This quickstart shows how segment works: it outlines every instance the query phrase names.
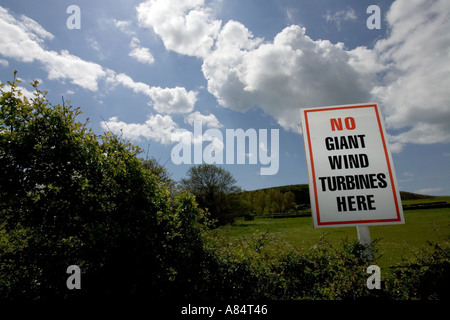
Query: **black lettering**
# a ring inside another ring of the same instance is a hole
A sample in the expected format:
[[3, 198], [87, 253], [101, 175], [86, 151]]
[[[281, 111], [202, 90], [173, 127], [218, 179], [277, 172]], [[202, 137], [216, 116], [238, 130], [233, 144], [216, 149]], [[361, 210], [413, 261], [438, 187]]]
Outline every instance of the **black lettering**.
[[319, 177], [320, 182], [321, 180], [322, 191], [324, 192], [326, 191], [326, 187], [325, 180], [328, 178], [326, 177]]
[[348, 205], [349, 211], [356, 211], [356, 208], [352, 206], [355, 204], [355, 196], [349, 196], [347, 197], [348, 199]]
[[341, 136], [340, 139], [340, 144], [336, 141], [338, 141], [337, 137], [335, 137], [335, 141], [337, 146], [337, 149], [347, 149], [349, 148], [346, 137], [345, 136]]
[[356, 197], [357, 201], [358, 210], [367, 210], [366, 197], [362, 195], [359, 195]]
[[365, 135], [358, 135], [358, 136], [360, 139], [361, 144], [361, 148], [365, 148], [365, 140], [364, 142]]
[[369, 174], [370, 184], [370, 188], [378, 188], [376, 184], [375, 185], [376, 181], [376, 174]]
[[332, 151], [334, 150], [351, 149], [365, 148], [365, 135], [350, 135], [350, 136], [328, 137], [325, 138], [325, 142], [327, 150]]
[[336, 177], [332, 176], [334, 177], [327, 177], [329, 191], [336, 191], [337, 189]]
[[337, 203], [338, 212], [347, 211], [359, 211], [376, 210], [374, 205], [375, 201], [374, 199], [374, 195], [359, 195], [355, 196], [346, 196], [336, 197]]
[[361, 168], [365, 168], [369, 166], [369, 160], [367, 154], [359, 154], [359, 160], [360, 166]]
[[347, 190], [346, 187], [345, 181], [345, 177], [343, 176], [337, 176], [336, 178], [337, 182], [336, 180], [338, 190]]
[[377, 174], [377, 179], [379, 180], [378, 187], [381, 188], [385, 188], [387, 187], [386, 176], [384, 173], [381, 173]]
[[349, 163], [348, 167], [353, 168], [359, 168], [359, 160], [358, 155], [354, 154], [356, 155], [348, 155], [348, 159], [349, 159], [348, 163]]
[[345, 197], [338, 197], [336, 198], [337, 202], [338, 212], [345, 211], [347, 211], [347, 209]]
[[348, 176], [345, 176], [347, 188], [347, 190], [354, 190], [355, 188], [355, 181], [354, 183], [355, 179], [354, 176], [350, 175], [346, 175]]
[[321, 187], [323, 191], [332, 191], [370, 189], [385, 188], [388, 186], [386, 176], [384, 173], [379, 173], [377, 174], [371, 174], [349, 175], [337, 176], [323, 177], [319, 177]]
[[333, 143], [333, 138], [331, 137], [327, 137], [326, 139], [325, 137], [325, 142], [327, 150], [331, 151], [336, 149], [335, 148], [335, 147]]
[[331, 169], [333, 170], [338, 169], [342, 169], [342, 157], [340, 156], [328, 156], [329, 161]]
[[376, 210], [375, 206], [374, 205], [375, 201], [374, 199], [374, 195], [367, 195], [368, 205], [368, 210]]
[[348, 148], [350, 149], [354, 148], [358, 148], [358, 143], [357, 136], [348, 136]]
[[341, 169], [360, 168], [364, 168], [369, 166], [369, 162], [368, 157], [366, 154], [355, 154], [351, 155], [338, 155], [328, 156], [330, 166], [332, 170]]
[[370, 184], [368, 175], [358, 175], [358, 179], [360, 183], [360, 189], [366, 189], [370, 188]]

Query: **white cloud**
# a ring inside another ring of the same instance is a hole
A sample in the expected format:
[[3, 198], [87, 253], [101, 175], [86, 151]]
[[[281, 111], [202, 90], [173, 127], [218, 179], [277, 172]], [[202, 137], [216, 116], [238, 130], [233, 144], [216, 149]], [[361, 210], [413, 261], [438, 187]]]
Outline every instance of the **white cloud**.
[[[378, 40], [373, 49], [361, 46], [348, 51], [342, 43], [334, 44], [326, 40], [312, 40], [306, 33], [306, 29], [295, 25], [285, 28], [271, 41], [256, 40], [250, 31], [239, 22], [229, 21], [221, 28], [221, 21], [213, 19], [213, 11], [201, 0], [179, 1], [148, 0], [137, 8], [140, 26], [151, 27], [160, 36], [168, 50], [203, 58], [202, 71], [208, 83], [208, 91], [214, 95], [221, 106], [244, 112], [256, 105], [274, 117], [283, 128], [299, 131], [299, 108], [306, 107], [378, 101], [381, 105], [388, 129], [406, 129], [403, 133], [390, 137], [392, 152], [400, 152], [406, 143], [425, 143], [450, 142], [450, 76], [450, 33], [443, 31], [450, 29], [448, 14], [450, 10], [450, 2], [445, 0], [427, 1], [395, 0], [386, 16], [389, 32], [385, 39]], [[350, 8], [333, 13], [328, 12], [324, 19], [339, 24], [357, 19], [355, 10]]]
[[132, 30], [131, 29], [131, 21], [127, 20], [118, 20], [114, 19], [113, 22], [116, 27], [123, 33], [129, 35], [133, 35], [136, 33]]
[[121, 84], [137, 93], [142, 93], [150, 97], [152, 101], [151, 104], [156, 112], [169, 114], [174, 113], [188, 113], [192, 111], [197, 100], [197, 92], [193, 91], [188, 91], [182, 87], [168, 88], [152, 87], [142, 82], [135, 82], [130, 76], [123, 74], [116, 74], [112, 71], [106, 80], [108, 84], [113, 85]]
[[341, 29], [341, 26], [343, 22], [348, 21], [355, 21], [357, 18], [355, 10], [349, 7], [345, 10], [341, 10], [334, 13], [333, 14], [328, 10], [326, 15], [323, 17], [325, 18], [327, 22], [334, 22], [339, 30]]
[[157, 111], [161, 113], [187, 113], [192, 111], [194, 107], [197, 98], [196, 97], [197, 93], [192, 91], [188, 91], [182, 87], [169, 88], [151, 87], [150, 90], [150, 95], [154, 103], [153, 108]]
[[46, 31], [35, 21], [27, 17], [23, 16], [18, 20], [5, 9], [0, 6], [0, 30], [2, 30], [2, 40], [0, 43], [0, 54], [24, 62], [32, 62], [36, 60], [42, 63], [48, 73], [49, 79], [69, 79], [73, 83], [89, 90], [96, 91], [98, 87], [98, 80], [104, 77], [106, 74], [101, 66], [95, 63], [85, 61], [75, 56], [64, 50], [59, 53], [46, 50], [43, 46], [45, 39], [52, 39], [53, 35]]
[[212, 10], [204, 6], [204, 0], [180, 0], [176, 1], [158, 0], [147, 0], [137, 6], [139, 25], [143, 27], [152, 28], [156, 34], [160, 36], [166, 48], [177, 52], [181, 54], [200, 57], [205, 57], [209, 52], [220, 29], [221, 22], [211, 18]]
[[206, 115], [202, 115], [200, 112], [196, 111], [185, 116], [185, 123], [192, 125], [194, 125], [195, 120], [196, 121], [201, 121], [202, 125], [204, 125], [209, 128], [219, 128], [223, 127], [223, 126], [213, 114]]
[[[0, 54], [6, 57], [10, 57], [25, 62], [32, 62], [40, 57], [44, 54], [44, 50], [39, 43], [43, 40], [36, 34], [32, 32], [34, 31], [12, 16], [7, 10], [0, 6], [0, 30], [2, 30], [2, 40], [0, 43]], [[28, 20], [28, 25], [32, 24]]]
[[158, 114], [154, 115], [150, 115], [144, 124], [130, 123], [126, 123], [118, 120], [118, 117], [112, 117], [107, 121], [102, 123], [101, 125], [104, 130], [109, 130], [113, 133], [125, 139], [136, 141], [138, 141], [143, 138], [155, 141], [162, 144], [170, 144], [172, 141], [172, 134], [177, 128], [176, 124], [169, 115], [163, 115]]
[[275, 118], [284, 128], [298, 131], [300, 122], [300, 108], [305, 107], [364, 102], [370, 99], [371, 81], [375, 78], [372, 71], [363, 70], [369, 61], [361, 61], [361, 57], [355, 52], [345, 51], [342, 43], [334, 44], [326, 40], [313, 40], [307, 36], [305, 28], [294, 25], [286, 28], [275, 37], [273, 41], [264, 43], [252, 37], [251, 33], [242, 25], [236, 22], [230, 21], [222, 29], [213, 52], [204, 60], [203, 72], [208, 82], [208, 90], [215, 95], [222, 106], [236, 110], [245, 111], [256, 105]]
[[[151, 100], [150, 105], [159, 113], [188, 113], [192, 111], [197, 100], [197, 92], [189, 91], [182, 87], [169, 88], [153, 87], [141, 82], [136, 82], [126, 74], [118, 74], [112, 70], [106, 69], [96, 63], [86, 61], [64, 50], [59, 53], [55, 51], [46, 50], [43, 41], [54, 37], [35, 21], [22, 15], [18, 20], [4, 8], [0, 6], [0, 30], [2, 30], [2, 40], [0, 44], [0, 55], [13, 58], [23, 62], [39, 61], [48, 73], [48, 78], [54, 80], [63, 80], [68, 79], [74, 84], [92, 91], [98, 91], [99, 80], [105, 80], [107, 85], [112, 86], [119, 84], [131, 89], [135, 92], [147, 95]], [[133, 38], [131, 42], [132, 51], [130, 54], [140, 62], [153, 63], [153, 58], [149, 50], [140, 46], [137, 38]], [[115, 21], [117, 27], [127, 31], [128, 23]], [[91, 38], [90, 43], [95, 47], [95, 43]]]
[[0, 59], [0, 66], [7, 67], [8, 67], [9, 63], [8, 61], [4, 59]]
[[45, 51], [39, 59], [44, 65], [48, 74], [49, 79], [56, 80], [69, 78], [72, 83], [92, 91], [98, 91], [98, 81], [106, 76], [106, 73], [100, 65], [92, 62], [85, 61], [78, 57], [71, 54], [68, 51], [64, 50], [59, 53], [52, 51]]
[[20, 18], [21, 24], [23, 27], [31, 37], [35, 40], [39, 42], [43, 42], [43, 39], [53, 39], [54, 35], [45, 30], [41, 25], [32, 19], [21, 14]]
[[401, 144], [412, 143], [428, 143], [450, 142], [450, 90], [450, 33], [443, 30], [450, 30], [450, 20], [447, 15], [450, 10], [450, 2], [445, 0], [427, 1], [414, 1], [398, 0], [393, 3], [386, 17], [390, 28], [390, 34], [386, 39], [380, 40], [376, 43], [374, 51], [388, 68], [381, 84], [373, 89], [373, 94], [376, 100], [381, 101], [386, 119], [387, 128], [402, 129], [408, 129], [394, 138]]
[[[167, 49], [175, 51], [179, 53], [203, 58], [202, 71], [208, 82], [208, 91], [214, 95], [221, 106], [244, 112], [256, 105], [272, 116], [284, 127], [288, 129], [299, 130], [300, 118], [299, 107], [364, 102], [370, 100], [370, 92], [376, 75], [372, 68], [376, 63], [371, 55], [363, 49], [351, 52], [345, 50], [342, 43], [334, 44], [326, 40], [313, 40], [306, 35], [305, 29], [294, 25], [286, 28], [276, 36], [273, 42], [263, 42], [263, 39], [257, 38], [241, 23], [229, 20], [221, 29], [221, 21], [213, 19], [213, 12], [202, 0], [180, 1], [149, 0], [138, 5], [138, 18], [140, 26], [152, 28], [161, 38]], [[351, 9], [342, 19], [353, 19]]]
[[130, 48], [132, 49], [128, 56], [130, 56], [134, 58], [138, 61], [145, 64], [153, 64], [154, 62], [154, 58], [149, 49], [150, 48], [141, 47], [138, 39], [134, 37], [131, 42], [130, 44]]

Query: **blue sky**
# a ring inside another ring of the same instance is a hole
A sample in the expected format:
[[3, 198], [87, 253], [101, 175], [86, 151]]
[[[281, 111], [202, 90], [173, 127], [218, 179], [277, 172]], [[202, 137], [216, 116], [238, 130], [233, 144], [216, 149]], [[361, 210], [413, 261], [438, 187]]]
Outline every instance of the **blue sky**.
[[[90, 127], [97, 133], [110, 130], [142, 148], [142, 157], [153, 157], [163, 163], [176, 181], [185, 176], [190, 164], [174, 164], [171, 155], [177, 141], [173, 139], [180, 129], [193, 133], [193, 120], [202, 120], [203, 130], [216, 129], [224, 133], [228, 129], [279, 130], [279, 169], [274, 175], [260, 175], [261, 164], [223, 164], [233, 175], [244, 190], [308, 182], [304, 150], [300, 128], [300, 109], [307, 107], [374, 102], [379, 103], [384, 117], [400, 190], [437, 195], [450, 195], [450, 45], [449, 22], [450, 4], [447, 0], [422, 1], [295, 0], [148, 0], [45, 1], [1, 0], [0, 5], [0, 82], [12, 80], [13, 71], [17, 70], [25, 90], [32, 90], [26, 84], [38, 78], [41, 89], [49, 91], [49, 100], [54, 104], [61, 103], [63, 97], [84, 112], [79, 121], [89, 118]], [[373, 12], [366, 12], [370, 4], [380, 7], [380, 29], [368, 29], [366, 22]], [[76, 4], [80, 10], [79, 29], [69, 27], [75, 12], [66, 10]], [[203, 148], [210, 142], [203, 141]]]

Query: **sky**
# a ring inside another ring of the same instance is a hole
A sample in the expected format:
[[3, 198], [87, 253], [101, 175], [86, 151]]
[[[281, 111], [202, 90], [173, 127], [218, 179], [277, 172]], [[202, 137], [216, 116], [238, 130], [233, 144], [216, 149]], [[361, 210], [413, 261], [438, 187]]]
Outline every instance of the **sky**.
[[[393, 1], [325, 0], [92, 0], [0, 0], [0, 82], [12, 80], [15, 69], [25, 95], [31, 95], [30, 81], [39, 80], [39, 89], [48, 91], [48, 98], [54, 105], [69, 100], [71, 105], [81, 108], [80, 122], [89, 119], [89, 127], [99, 135], [108, 130], [142, 148], [140, 157], [156, 159], [166, 167], [174, 180], [183, 179], [192, 165], [213, 160], [232, 174], [241, 188], [247, 190], [286, 185], [308, 183], [304, 145], [300, 127], [300, 112], [302, 108], [374, 102], [381, 108], [400, 190], [432, 195], [450, 195], [450, 13], [450, 2], [446, 0], [397, 0]], [[256, 136], [255, 144], [244, 149], [228, 147], [227, 133], [239, 130]]]

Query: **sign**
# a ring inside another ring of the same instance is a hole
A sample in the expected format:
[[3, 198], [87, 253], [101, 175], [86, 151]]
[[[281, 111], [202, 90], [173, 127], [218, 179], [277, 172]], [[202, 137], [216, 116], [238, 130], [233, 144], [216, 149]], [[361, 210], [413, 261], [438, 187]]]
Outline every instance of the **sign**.
[[377, 104], [366, 105], [347, 105], [305, 109], [301, 110], [302, 131], [305, 149], [308, 171], [312, 213], [315, 227], [363, 226], [393, 224], [404, 224], [403, 212], [391, 155], [387, 145], [386, 136], [381, 114]]

